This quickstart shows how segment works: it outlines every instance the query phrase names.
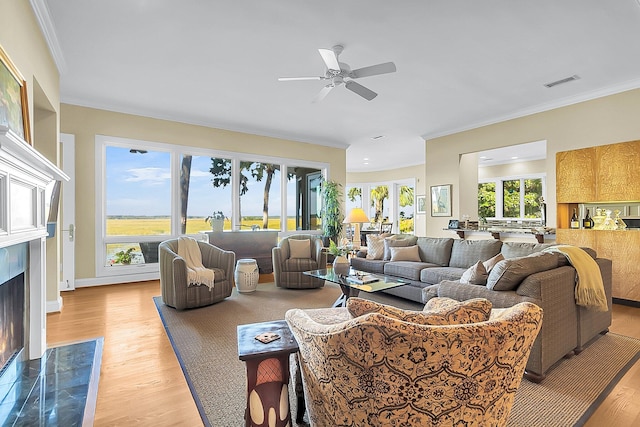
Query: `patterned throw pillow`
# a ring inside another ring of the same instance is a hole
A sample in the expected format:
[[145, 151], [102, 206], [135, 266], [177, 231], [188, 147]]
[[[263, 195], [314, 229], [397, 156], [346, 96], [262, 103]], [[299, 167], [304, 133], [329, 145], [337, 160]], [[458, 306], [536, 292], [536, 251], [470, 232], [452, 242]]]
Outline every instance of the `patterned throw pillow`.
[[382, 235], [375, 235], [369, 234], [366, 236], [367, 240], [367, 253], [366, 258], [376, 260], [382, 260], [384, 255], [384, 240], [386, 236]]
[[423, 310], [425, 313], [438, 314], [450, 319], [450, 324], [462, 324], [480, 322], [489, 320], [492, 309], [492, 304], [489, 300], [482, 298], [475, 298], [463, 301], [457, 301], [451, 298], [435, 297], [428, 301]]
[[[427, 311], [426, 306], [423, 311], [404, 310], [399, 308], [354, 297], [348, 299], [347, 304], [347, 309], [353, 317], [358, 317], [370, 313], [379, 313], [388, 317], [408, 322], [424, 325], [440, 325], [473, 323], [488, 320], [491, 312], [491, 303], [485, 299], [476, 299], [460, 302], [449, 300], [453, 302], [446, 305], [439, 306]], [[441, 299], [445, 298], [433, 298], [431, 301]]]
[[289, 239], [290, 254], [290, 258], [302, 258], [307, 259], [311, 258], [310, 239]]
[[487, 281], [488, 275], [487, 271], [482, 261], [478, 261], [477, 263], [472, 266], [464, 272], [460, 279], [460, 283], [466, 284], [481, 285], [486, 285]]

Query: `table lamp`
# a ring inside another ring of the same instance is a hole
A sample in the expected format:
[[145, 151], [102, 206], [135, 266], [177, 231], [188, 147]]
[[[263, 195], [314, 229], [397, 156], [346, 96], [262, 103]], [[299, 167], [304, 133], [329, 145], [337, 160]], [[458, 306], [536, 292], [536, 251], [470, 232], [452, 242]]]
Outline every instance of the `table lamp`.
[[362, 208], [353, 208], [349, 213], [343, 222], [345, 224], [354, 224], [354, 229], [353, 244], [355, 248], [359, 248], [361, 245], [360, 228], [360, 224], [370, 222], [370, 221], [366, 214]]

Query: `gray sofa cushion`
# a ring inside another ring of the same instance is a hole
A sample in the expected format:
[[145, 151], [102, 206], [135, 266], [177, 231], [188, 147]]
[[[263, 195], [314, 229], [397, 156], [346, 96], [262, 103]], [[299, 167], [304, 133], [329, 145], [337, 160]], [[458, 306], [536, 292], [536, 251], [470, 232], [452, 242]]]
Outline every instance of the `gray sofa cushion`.
[[353, 257], [350, 261], [352, 269], [359, 270], [373, 273], [384, 274], [384, 265], [389, 261], [379, 260], [372, 260], [364, 258], [357, 257]]
[[429, 267], [429, 264], [419, 262], [411, 261], [390, 261], [384, 265], [384, 274], [417, 281], [420, 280], [421, 272], [425, 268]]
[[502, 245], [502, 242], [498, 240], [466, 240], [461, 239], [454, 241], [448, 266], [467, 269], [478, 261], [486, 261], [499, 253]]
[[399, 234], [388, 237], [384, 239], [384, 252], [383, 259], [387, 261], [391, 259], [391, 254], [390, 247], [405, 247], [417, 245], [416, 244], [418, 237], [410, 235]]
[[420, 256], [423, 262], [430, 263], [443, 267], [449, 265], [449, 261], [454, 240], [453, 238], [439, 238], [419, 237], [417, 240]]
[[535, 273], [553, 269], [558, 266], [558, 258], [555, 254], [538, 252], [528, 256], [502, 260], [492, 269], [486, 284], [488, 289], [496, 291], [507, 291], [516, 289], [525, 278]]
[[506, 259], [510, 258], [514, 258], [527, 256], [533, 253], [541, 251], [546, 248], [553, 245], [549, 243], [544, 243], [514, 242], [504, 242], [501, 249], [501, 252]]
[[444, 280], [459, 280], [461, 276], [462, 276], [466, 269], [462, 268], [448, 267], [434, 267], [423, 269], [420, 274], [420, 281], [426, 284], [437, 284]]

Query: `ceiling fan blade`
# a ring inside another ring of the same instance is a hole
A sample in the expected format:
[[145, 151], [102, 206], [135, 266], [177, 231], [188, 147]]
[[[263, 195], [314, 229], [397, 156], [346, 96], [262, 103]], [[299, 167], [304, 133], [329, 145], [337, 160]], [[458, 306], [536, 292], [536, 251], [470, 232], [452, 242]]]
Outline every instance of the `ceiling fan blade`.
[[396, 71], [396, 65], [392, 62], [388, 62], [354, 70], [350, 73], [350, 77], [354, 78], [358, 78], [376, 75], [382, 74], [391, 73]]
[[376, 97], [378, 94], [354, 81], [349, 81], [345, 83], [345, 87], [355, 93], [370, 101]]
[[336, 53], [332, 50], [328, 49], [322, 49], [318, 49], [318, 50], [328, 70], [340, 70], [340, 67]]
[[323, 77], [315, 76], [312, 76], [308, 77], [282, 77], [278, 78], [278, 81], [293, 81], [312, 80], [321, 80], [325, 78]]
[[316, 95], [312, 101], [312, 103], [316, 103], [322, 101], [335, 86], [334, 86], [330, 84], [321, 89], [321, 91]]

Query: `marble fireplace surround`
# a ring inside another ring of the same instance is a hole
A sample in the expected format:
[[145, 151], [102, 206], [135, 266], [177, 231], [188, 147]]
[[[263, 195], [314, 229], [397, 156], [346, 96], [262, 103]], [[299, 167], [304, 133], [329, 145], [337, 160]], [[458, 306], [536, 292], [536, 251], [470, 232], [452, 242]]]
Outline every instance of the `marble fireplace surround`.
[[47, 185], [53, 181], [68, 181], [69, 177], [56, 166], [6, 126], [0, 125], [0, 252], [8, 253], [7, 248], [21, 244], [27, 243], [26, 260], [24, 267], [25, 277], [25, 340], [24, 357], [31, 359], [40, 359], [47, 349], [46, 336], [46, 240], [47, 234], [45, 212], [45, 190]]

